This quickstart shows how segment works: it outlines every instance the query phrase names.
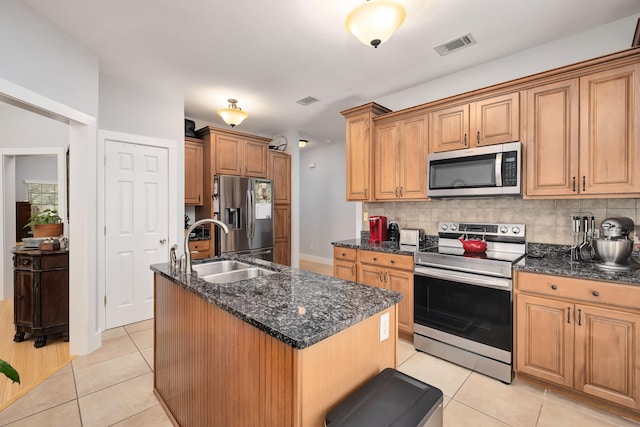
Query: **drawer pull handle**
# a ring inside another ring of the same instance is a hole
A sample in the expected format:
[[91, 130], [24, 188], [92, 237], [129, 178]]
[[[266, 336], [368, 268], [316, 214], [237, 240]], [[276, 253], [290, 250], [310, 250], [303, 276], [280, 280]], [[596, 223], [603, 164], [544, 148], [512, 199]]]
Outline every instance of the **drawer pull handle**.
[[22, 262], [23, 265], [28, 265], [30, 262], [31, 261], [27, 259], [23, 259]]
[[567, 323], [570, 323], [571, 315], [571, 309], [570, 307], [566, 308], [568, 309], [567, 316]]
[[553, 284], [551, 286], [552, 291], [553, 290], [557, 290], [557, 285]]
[[598, 291], [593, 291], [592, 294], [593, 296], [598, 297], [600, 295]]

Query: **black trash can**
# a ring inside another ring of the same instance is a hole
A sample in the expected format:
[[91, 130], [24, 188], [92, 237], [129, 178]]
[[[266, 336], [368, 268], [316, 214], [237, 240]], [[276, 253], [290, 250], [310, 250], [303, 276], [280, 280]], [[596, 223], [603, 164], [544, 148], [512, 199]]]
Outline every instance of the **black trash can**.
[[325, 427], [443, 427], [443, 394], [441, 390], [393, 369], [387, 367], [375, 377], [359, 388], [336, 407], [329, 412], [325, 420]]

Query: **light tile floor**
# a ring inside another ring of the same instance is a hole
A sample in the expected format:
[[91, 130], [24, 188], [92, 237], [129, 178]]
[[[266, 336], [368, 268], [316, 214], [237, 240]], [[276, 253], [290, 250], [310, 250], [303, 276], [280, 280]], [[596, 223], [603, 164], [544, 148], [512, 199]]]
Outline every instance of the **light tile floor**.
[[[89, 427], [106, 426], [167, 427], [172, 426], [153, 394], [153, 324], [151, 320], [109, 330], [104, 333], [102, 347], [91, 355], [79, 357], [0, 413], [0, 426], [82, 426]], [[555, 394], [518, 381], [508, 385], [428, 355], [415, 351], [412, 344], [401, 340], [399, 344], [399, 370], [441, 389], [445, 396], [444, 427], [472, 426], [581, 427], [640, 426], [636, 423], [578, 403]]]

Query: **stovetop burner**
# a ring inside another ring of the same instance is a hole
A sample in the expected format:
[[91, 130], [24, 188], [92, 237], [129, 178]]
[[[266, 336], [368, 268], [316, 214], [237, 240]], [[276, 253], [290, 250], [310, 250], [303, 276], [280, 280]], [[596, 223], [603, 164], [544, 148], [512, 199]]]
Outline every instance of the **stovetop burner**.
[[[523, 259], [526, 253], [525, 230], [525, 224], [497, 224], [440, 222], [439, 227], [438, 238], [438, 245], [415, 253], [415, 266], [425, 266], [499, 277], [512, 277], [512, 266]], [[481, 253], [465, 252], [459, 239], [460, 237], [478, 239], [484, 239], [487, 244], [487, 250]]]

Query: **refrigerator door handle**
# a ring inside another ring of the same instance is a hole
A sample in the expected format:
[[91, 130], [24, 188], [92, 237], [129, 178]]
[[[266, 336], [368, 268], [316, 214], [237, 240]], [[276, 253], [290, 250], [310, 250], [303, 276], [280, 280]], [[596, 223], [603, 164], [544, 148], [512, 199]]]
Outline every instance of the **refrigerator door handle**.
[[255, 235], [256, 221], [255, 200], [255, 194], [253, 190], [250, 190], [251, 200], [251, 234], [250, 238], [253, 239]]
[[252, 207], [251, 202], [251, 194], [250, 190], [247, 190], [246, 195], [246, 235], [247, 239], [251, 239], [251, 230], [252, 222], [251, 220], [252, 216], [251, 211]]

